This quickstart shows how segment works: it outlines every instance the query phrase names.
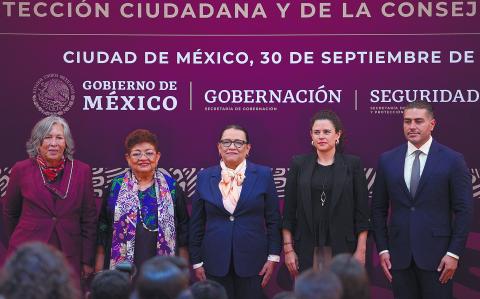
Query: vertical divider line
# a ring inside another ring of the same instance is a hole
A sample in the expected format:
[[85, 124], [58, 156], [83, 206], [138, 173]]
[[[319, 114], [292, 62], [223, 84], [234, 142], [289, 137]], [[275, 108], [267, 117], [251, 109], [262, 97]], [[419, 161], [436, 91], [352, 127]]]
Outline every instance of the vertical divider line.
[[193, 97], [192, 96], [193, 90], [192, 85], [192, 81], [190, 81], [189, 84], [189, 110], [192, 111], [192, 104], [193, 106], [192, 99]]
[[355, 90], [355, 111], [358, 111], [358, 90]]

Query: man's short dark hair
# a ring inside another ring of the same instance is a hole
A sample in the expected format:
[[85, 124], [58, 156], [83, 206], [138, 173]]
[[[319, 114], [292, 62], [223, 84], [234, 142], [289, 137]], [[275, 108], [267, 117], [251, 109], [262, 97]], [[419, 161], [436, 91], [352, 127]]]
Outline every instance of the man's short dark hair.
[[190, 288], [192, 294], [195, 299], [213, 299], [211, 298], [220, 299], [228, 299], [228, 296], [224, 287], [219, 283], [215, 281], [209, 280], [205, 280], [203, 281], [199, 281], [193, 284]]
[[337, 275], [341, 282], [343, 287], [344, 292], [342, 298], [345, 299], [366, 299], [370, 298], [369, 284], [368, 277], [367, 273], [363, 265], [362, 265], [354, 258], [349, 254], [339, 254], [334, 257], [330, 266], [331, 271]]
[[329, 271], [323, 271], [319, 272], [310, 269], [302, 273], [295, 282], [295, 288], [294, 293], [298, 299], [341, 299], [342, 293], [342, 286], [340, 281], [338, 277], [333, 273]]
[[128, 299], [130, 295], [130, 280], [128, 274], [117, 270], [106, 270], [101, 272], [96, 275], [92, 282], [91, 287], [90, 299]]
[[184, 290], [188, 287], [189, 280], [189, 276], [188, 272], [180, 268], [184, 263], [183, 259], [175, 257], [161, 257], [157, 256], [146, 261], [141, 267], [136, 286], [135, 294], [138, 299], [175, 299]]
[[423, 109], [427, 110], [427, 112], [431, 117], [432, 119], [435, 118], [434, 113], [433, 107], [429, 102], [425, 101], [417, 100], [418, 101], [409, 102], [406, 106], [404, 110], [411, 109], [415, 109], [413, 108], [419, 109]]
[[115, 270], [119, 271], [119, 272], [127, 274], [130, 280], [133, 280], [136, 275], [137, 271], [135, 264], [130, 262], [124, 261], [125, 262], [121, 262], [115, 265]]
[[189, 274], [189, 267], [188, 263], [184, 258], [176, 256], [157, 256], [150, 259], [152, 263], [154, 263], [158, 264], [164, 262], [169, 262], [176, 266], [181, 270], [185, 272], [188, 276]]

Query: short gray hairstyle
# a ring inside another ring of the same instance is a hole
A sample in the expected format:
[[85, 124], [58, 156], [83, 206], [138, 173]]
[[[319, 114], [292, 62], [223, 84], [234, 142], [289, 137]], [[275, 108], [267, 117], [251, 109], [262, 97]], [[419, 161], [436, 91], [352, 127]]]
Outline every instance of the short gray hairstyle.
[[68, 124], [64, 118], [54, 115], [46, 117], [36, 123], [31, 132], [30, 139], [26, 143], [26, 149], [29, 157], [35, 157], [39, 154], [38, 149], [40, 146], [46, 135], [48, 135], [52, 128], [53, 124], [58, 124], [63, 126], [64, 135], [66, 144], [66, 146], [64, 154], [69, 160], [73, 160], [74, 146], [74, 141]]

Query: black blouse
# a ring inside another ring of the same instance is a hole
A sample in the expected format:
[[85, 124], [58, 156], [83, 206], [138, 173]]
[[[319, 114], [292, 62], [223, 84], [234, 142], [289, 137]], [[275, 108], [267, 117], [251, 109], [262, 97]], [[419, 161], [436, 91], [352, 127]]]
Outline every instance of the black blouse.
[[316, 163], [312, 176], [311, 188], [312, 208], [315, 232], [315, 242], [317, 246], [330, 246], [329, 225], [329, 204], [331, 200], [333, 183], [333, 165], [325, 166]]

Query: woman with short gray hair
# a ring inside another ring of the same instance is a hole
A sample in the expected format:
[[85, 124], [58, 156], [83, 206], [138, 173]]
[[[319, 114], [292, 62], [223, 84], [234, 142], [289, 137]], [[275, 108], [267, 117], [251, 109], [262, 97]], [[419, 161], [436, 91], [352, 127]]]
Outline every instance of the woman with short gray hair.
[[66, 120], [58, 116], [53, 115], [44, 118], [37, 123], [32, 130], [31, 135], [29, 139], [26, 144], [27, 152], [30, 158], [34, 158], [38, 155], [40, 146], [45, 137], [49, 134], [54, 124], [57, 124], [63, 127], [63, 131], [65, 142], [65, 149], [64, 154], [69, 160], [73, 160], [74, 148], [74, 141], [71, 133], [70, 128]]
[[4, 200], [3, 214], [5, 231], [9, 241], [8, 245], [7, 256], [11, 254], [23, 243], [34, 241], [39, 241], [49, 244], [63, 252], [78, 277], [86, 278], [93, 272], [94, 252], [97, 216], [93, 193], [91, 169], [87, 164], [73, 158], [74, 148], [74, 143], [68, 123], [62, 118], [58, 116], [48, 116], [37, 123], [32, 130], [30, 138], [26, 145], [29, 158], [18, 162], [12, 168]]

